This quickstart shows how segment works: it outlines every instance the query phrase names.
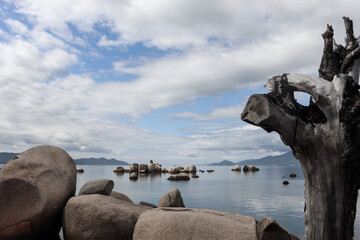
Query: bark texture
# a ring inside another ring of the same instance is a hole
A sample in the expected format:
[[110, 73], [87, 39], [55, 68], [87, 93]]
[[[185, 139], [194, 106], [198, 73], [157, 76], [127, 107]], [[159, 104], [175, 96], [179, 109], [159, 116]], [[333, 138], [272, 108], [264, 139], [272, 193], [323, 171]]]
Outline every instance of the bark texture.
[[[290, 146], [295, 156], [300, 162], [304, 173], [305, 183], [305, 211], [305, 236], [307, 240], [342, 240], [353, 239], [354, 225], [357, 198], [360, 181], [358, 176], [360, 168], [360, 120], [359, 65], [360, 49], [357, 41], [353, 34], [353, 24], [349, 18], [344, 17], [346, 33], [345, 46], [337, 45], [333, 38], [333, 29], [329, 24], [323, 36], [324, 42], [324, 49], [319, 71], [319, 78], [302, 74], [285, 74], [269, 79], [265, 86], [270, 92], [266, 94], [256, 94], [250, 97], [241, 117], [245, 121], [260, 127], [269, 132], [274, 131], [278, 132], [284, 144]], [[303, 106], [297, 103], [294, 97], [294, 91], [304, 92], [311, 95], [309, 106]]]

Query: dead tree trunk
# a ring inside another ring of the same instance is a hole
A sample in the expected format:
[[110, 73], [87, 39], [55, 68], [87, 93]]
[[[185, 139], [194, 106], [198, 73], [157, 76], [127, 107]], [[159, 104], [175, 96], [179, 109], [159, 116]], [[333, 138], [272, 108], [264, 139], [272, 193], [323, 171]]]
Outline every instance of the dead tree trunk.
[[[324, 51], [319, 70], [319, 78], [301, 74], [285, 74], [269, 79], [265, 86], [271, 93], [251, 96], [241, 116], [243, 120], [260, 127], [269, 132], [274, 131], [278, 132], [283, 142], [291, 148], [296, 158], [300, 161], [305, 179], [305, 236], [307, 240], [342, 240], [353, 239], [356, 205], [360, 180], [360, 119], [359, 66], [360, 48], [353, 34], [352, 21], [344, 16], [345, 26], [347, 34], [345, 47], [336, 44], [333, 38], [333, 31], [331, 26], [327, 26], [327, 31], [322, 35], [324, 39]], [[297, 103], [294, 97], [294, 90], [311, 94], [310, 106], [303, 106]]]

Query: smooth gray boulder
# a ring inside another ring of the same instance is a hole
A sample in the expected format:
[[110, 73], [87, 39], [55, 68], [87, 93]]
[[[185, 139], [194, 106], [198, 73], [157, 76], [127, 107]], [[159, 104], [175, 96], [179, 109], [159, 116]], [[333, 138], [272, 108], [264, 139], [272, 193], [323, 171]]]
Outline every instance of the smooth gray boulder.
[[185, 167], [182, 171], [186, 173], [195, 173], [196, 171], [196, 166], [192, 164], [186, 166]]
[[151, 203], [143, 201], [140, 201], [139, 204], [142, 205], [153, 208], [157, 208], [157, 206]]
[[135, 204], [108, 196], [96, 194], [91, 195], [84, 195], [71, 198], [68, 202], [64, 210], [63, 221], [63, 227], [64, 235], [66, 240], [107, 240], [132, 239], [134, 228], [140, 214], [151, 208]]
[[160, 197], [158, 204], [159, 207], [185, 207], [180, 191], [176, 188], [175, 188], [166, 193]]
[[129, 171], [130, 173], [135, 172], [137, 173], [138, 171], [138, 164], [136, 163], [132, 163], [129, 167]]
[[180, 174], [176, 174], [169, 176], [167, 180], [176, 181], [185, 181], [190, 180], [190, 178], [188, 174], [184, 173], [178, 173]]
[[106, 195], [110, 195], [111, 192], [114, 186], [114, 182], [112, 180], [108, 179], [97, 179], [99, 180], [95, 180], [87, 182], [83, 185], [78, 194], [79, 195], [99, 194]]
[[123, 173], [124, 171], [124, 167], [120, 166], [115, 166], [113, 172], [118, 173]]
[[138, 174], [136, 172], [132, 172], [131, 174], [130, 172], [129, 179], [132, 180], [137, 180], [138, 178]]
[[178, 174], [179, 173], [184, 169], [184, 167], [178, 166], [174, 166], [172, 167], [167, 171], [170, 173]]
[[15, 157], [6, 164], [2, 169], [0, 173], [0, 239], [4, 240], [13, 239], [43, 240], [54, 239], [58, 239], [61, 226], [62, 211], [68, 200], [75, 194], [76, 186], [76, 179], [77, 171], [73, 159], [63, 150], [54, 146], [37, 146], [26, 151]]
[[236, 240], [258, 240], [257, 236], [256, 223], [255, 219], [251, 217], [219, 211], [202, 209], [174, 208], [159, 208], [147, 211], [141, 214], [136, 224], [134, 233], [133, 240], [146, 240], [151, 239], [162, 240], [166, 240], [170, 239], [175, 240], [181, 240], [185, 239], [198, 240], [208, 239], [213, 240], [217, 239]]
[[150, 163], [146, 166], [148, 166], [148, 172], [151, 173], [155, 172], [155, 165], [152, 163]]
[[109, 196], [114, 197], [114, 198], [129, 202], [133, 203], [133, 201], [126, 195], [122, 193], [116, 191], [112, 191]]
[[295, 236], [290, 234], [279, 225], [275, 220], [270, 217], [265, 217], [257, 224], [257, 228], [259, 239], [260, 240], [287, 240], [291, 239], [293, 240], [297, 240], [299, 239]]

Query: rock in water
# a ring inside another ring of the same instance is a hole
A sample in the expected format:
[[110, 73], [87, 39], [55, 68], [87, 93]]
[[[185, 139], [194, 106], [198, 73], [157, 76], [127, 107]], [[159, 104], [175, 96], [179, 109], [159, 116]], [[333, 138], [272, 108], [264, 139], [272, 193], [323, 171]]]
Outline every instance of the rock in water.
[[212, 210], [200, 209], [174, 208], [159, 208], [157, 209], [150, 210], [141, 214], [136, 224], [134, 233], [133, 240], [146, 240], [151, 239], [162, 240], [166, 240], [170, 239], [175, 240], [190, 239], [194, 240], [211, 239], [242, 240], [257, 240], [256, 222], [254, 218], [240, 215]]
[[176, 188], [175, 188], [166, 193], [160, 197], [158, 204], [159, 207], [185, 207], [180, 191]]
[[138, 218], [141, 213], [152, 208], [134, 204], [127, 201], [120, 200], [109, 196], [95, 194], [91, 195], [84, 195], [71, 198], [68, 202], [64, 210], [63, 225], [64, 235], [66, 240], [109, 240], [132, 239], [134, 229]]
[[177, 181], [185, 181], [190, 180], [190, 178], [188, 174], [184, 173], [178, 173], [180, 174], [176, 174], [169, 176], [170, 177], [166, 180]]
[[241, 171], [241, 166], [237, 165], [234, 165], [231, 170], [232, 171]]
[[77, 171], [73, 159], [64, 151], [58, 147], [50, 146], [37, 146], [26, 151], [15, 157], [4, 166], [0, 173], [0, 239], [4, 240], [11, 239], [45, 240], [58, 238], [61, 225], [62, 211], [68, 200], [75, 194], [76, 186], [76, 177]]
[[101, 194], [104, 195], [110, 195], [111, 192], [114, 186], [114, 182], [112, 180], [106, 179], [100, 179], [91, 181], [85, 183], [80, 190], [78, 195]]

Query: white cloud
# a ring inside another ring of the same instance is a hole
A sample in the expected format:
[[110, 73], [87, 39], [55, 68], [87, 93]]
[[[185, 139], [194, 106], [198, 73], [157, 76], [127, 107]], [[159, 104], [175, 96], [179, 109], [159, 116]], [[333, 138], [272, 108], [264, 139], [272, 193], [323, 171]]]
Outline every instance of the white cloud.
[[180, 118], [187, 118], [193, 121], [200, 122], [212, 121], [216, 121], [228, 119], [236, 119], [240, 121], [240, 113], [242, 112], [243, 106], [241, 105], [235, 105], [237, 106], [232, 106], [220, 108], [213, 109], [212, 111], [206, 114], [202, 114], [191, 112], [184, 112], [176, 114], [172, 114], [168, 117], [175, 119]]
[[[264, 131], [250, 126], [239, 127], [197, 126], [207, 132], [193, 132], [187, 137], [162, 136], [115, 119], [119, 114], [137, 118], [156, 109], [168, 107], [205, 96], [213, 96], [224, 92], [258, 86], [265, 83], [267, 77], [286, 72], [299, 72], [312, 73], [317, 71], [322, 51], [321, 33], [325, 30], [326, 23], [333, 24], [338, 42], [342, 42], [344, 34], [341, 16], [348, 15], [354, 20], [355, 30], [360, 22], [358, 12], [360, 2], [350, 1], [319, 1], [285, 2], [281, 0], [267, 1], [244, 1], [228, 0], [224, 1], [140, 0], [131, 1], [93, 0], [69, 1], [15, 0], [16, 11], [25, 17], [27, 25], [18, 20], [7, 18], [5, 22], [10, 31], [0, 30], [0, 35], [6, 37], [7, 42], [0, 42], [0, 102], [0, 150], [12, 146], [19, 150], [40, 143], [60, 145], [75, 154], [88, 154], [93, 153], [138, 160], [142, 158], [180, 159], [190, 157], [204, 161], [228, 159], [238, 160], [264, 156], [270, 153], [286, 151], [276, 134], [268, 134]], [[139, 42], [147, 46], [170, 51], [160, 58], [146, 59], [140, 58], [113, 62], [114, 71], [135, 75], [135, 80], [124, 82], [115, 81], [97, 82], [89, 74], [80, 75], [69, 71], [69, 66], [77, 66], [81, 57], [98, 51], [99, 47], [127, 47]], [[188, 118], [193, 121], [221, 121], [227, 118], [238, 118], [242, 108], [235, 106], [215, 109], [206, 114], [186, 112], [172, 115], [172, 117]], [[88, 38], [95, 38], [96, 46], [89, 46]]]

